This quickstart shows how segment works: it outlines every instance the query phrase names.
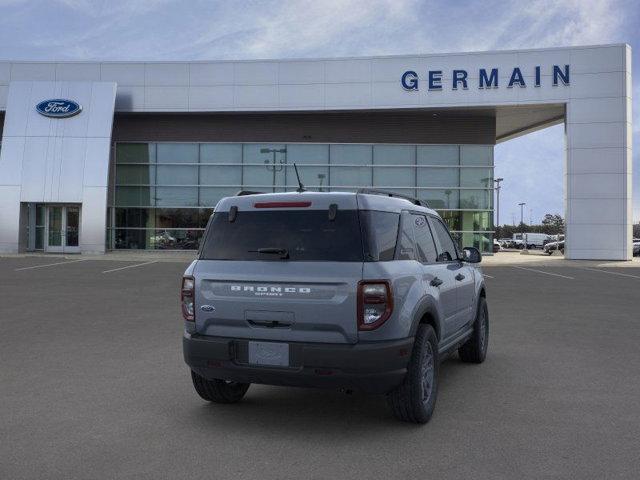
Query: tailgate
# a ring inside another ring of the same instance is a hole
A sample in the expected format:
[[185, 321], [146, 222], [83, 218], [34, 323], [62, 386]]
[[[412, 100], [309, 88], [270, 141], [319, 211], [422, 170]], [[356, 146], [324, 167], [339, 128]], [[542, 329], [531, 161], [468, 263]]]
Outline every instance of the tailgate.
[[199, 333], [206, 335], [263, 340], [333, 343], [357, 343], [356, 299], [357, 285], [362, 278], [362, 262], [296, 262], [199, 260], [195, 268], [194, 275], [196, 279], [195, 316], [196, 328]]

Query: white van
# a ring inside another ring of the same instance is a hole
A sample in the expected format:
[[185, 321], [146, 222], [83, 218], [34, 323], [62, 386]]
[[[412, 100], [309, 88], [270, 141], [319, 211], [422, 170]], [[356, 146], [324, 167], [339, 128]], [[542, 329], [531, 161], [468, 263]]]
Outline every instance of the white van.
[[513, 240], [517, 247], [518, 248], [524, 248], [526, 242], [526, 247], [530, 249], [535, 248], [542, 248], [545, 243], [552, 240], [552, 236], [547, 234], [539, 233], [513, 233]]

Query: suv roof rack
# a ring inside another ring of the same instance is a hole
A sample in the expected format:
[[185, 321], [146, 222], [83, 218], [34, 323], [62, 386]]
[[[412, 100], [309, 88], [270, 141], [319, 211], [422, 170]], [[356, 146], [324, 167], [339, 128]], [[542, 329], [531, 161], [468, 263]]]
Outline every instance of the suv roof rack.
[[253, 191], [245, 190], [241, 190], [237, 192], [235, 196], [243, 196], [252, 195], [263, 194], [264, 192]]
[[386, 196], [391, 197], [399, 198], [407, 200], [416, 205], [424, 207], [429, 208], [427, 203], [423, 201], [416, 198], [410, 196], [384, 190], [373, 189], [367, 188], [361, 188], [357, 190], [357, 194], [369, 194]]

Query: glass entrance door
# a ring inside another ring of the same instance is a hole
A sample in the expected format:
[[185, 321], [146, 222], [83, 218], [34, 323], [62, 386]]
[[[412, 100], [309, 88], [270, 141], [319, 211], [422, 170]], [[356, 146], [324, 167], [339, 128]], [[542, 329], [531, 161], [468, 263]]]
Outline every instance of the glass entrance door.
[[63, 216], [63, 207], [59, 206], [50, 206], [48, 209], [47, 219], [48, 223], [47, 234], [47, 246], [46, 250], [50, 252], [63, 252], [63, 224], [62, 220]]
[[80, 210], [80, 206], [71, 206], [53, 205], [46, 207], [46, 240], [45, 251], [55, 253], [79, 253], [79, 230]]
[[79, 231], [80, 209], [78, 206], [69, 206], [65, 208], [66, 217], [65, 228], [65, 252], [79, 252]]

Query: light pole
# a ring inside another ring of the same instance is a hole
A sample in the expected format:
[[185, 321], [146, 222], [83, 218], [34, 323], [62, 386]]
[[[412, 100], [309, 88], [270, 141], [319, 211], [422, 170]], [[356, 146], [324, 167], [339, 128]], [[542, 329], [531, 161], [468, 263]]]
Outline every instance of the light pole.
[[499, 218], [500, 206], [500, 191], [501, 187], [500, 183], [505, 179], [501, 178], [497, 178], [493, 180], [496, 184], [496, 187], [495, 187], [497, 199], [496, 200], [496, 226], [500, 226]]
[[526, 202], [522, 202], [518, 204], [520, 206], [521, 212], [521, 229], [523, 245], [523, 252], [527, 251], [528, 254], [527, 246], [527, 242], [525, 237], [523, 217], [524, 207], [526, 204]]
[[[286, 162], [286, 154], [287, 150], [286, 147], [281, 149], [277, 149], [261, 148], [259, 153], [272, 153], [273, 157], [272, 161], [266, 159], [264, 162], [267, 170], [273, 171], [272, 188], [273, 192], [275, 193], [276, 177], [276, 172], [282, 171]], [[276, 159], [276, 153], [284, 153], [285, 158], [280, 160], [279, 164]]]

